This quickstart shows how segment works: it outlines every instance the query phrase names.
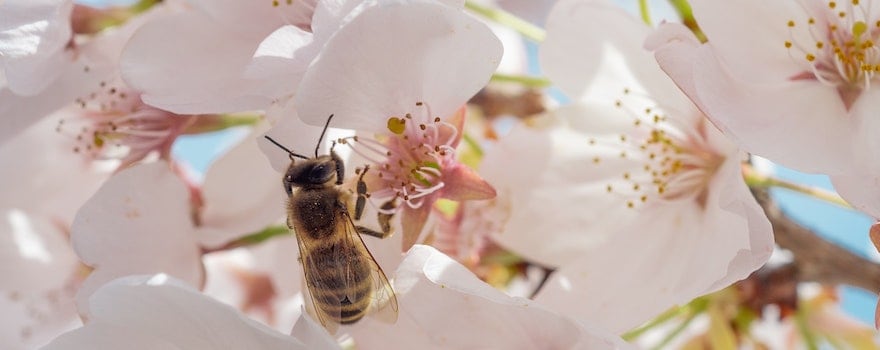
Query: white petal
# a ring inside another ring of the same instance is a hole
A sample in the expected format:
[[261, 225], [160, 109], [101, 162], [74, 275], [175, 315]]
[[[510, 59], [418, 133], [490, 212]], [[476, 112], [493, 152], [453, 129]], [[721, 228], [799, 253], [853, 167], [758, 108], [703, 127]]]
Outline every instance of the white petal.
[[737, 160], [728, 160], [713, 181], [706, 207], [702, 208], [695, 203], [682, 203], [644, 212], [632, 225], [618, 233], [599, 249], [584, 253], [582, 258], [559, 269], [535, 299], [562, 314], [607, 327], [611, 332], [619, 333], [632, 329], [672, 306], [685, 303], [695, 297], [724, 287], [735, 281], [743, 278], [763, 264], [770, 256], [773, 246], [772, 232], [768, 221], [740, 178]]
[[[184, 114], [232, 112], [264, 108], [271, 103], [271, 97], [248, 94], [249, 89], [253, 89], [257, 82], [244, 80], [241, 76], [260, 40], [267, 32], [244, 35], [235, 29], [199, 13], [185, 13], [153, 21], [145, 25], [133, 35], [121, 58], [120, 68], [127, 83], [144, 93], [141, 98], [147, 103], [174, 112]], [[168, 84], [168, 77], [174, 77], [174, 84]], [[172, 36], [176, 40], [166, 40]], [[224, 40], [216, 40], [220, 36]]]
[[0, 277], [4, 282], [0, 290], [0, 339], [0, 348], [9, 349], [35, 348], [45, 344], [59, 333], [75, 327], [79, 322], [74, 299], [74, 287], [79, 281], [81, 266], [70, 245], [66, 233], [58, 227], [47, 217], [14, 209], [2, 209], [0, 213]]
[[508, 296], [479, 280], [463, 266], [431, 247], [416, 245], [408, 253], [397, 272], [394, 284], [397, 292], [401, 314], [396, 325], [387, 325], [367, 319], [352, 329], [351, 333], [358, 347], [369, 348], [378, 348], [393, 338], [396, 347], [426, 349], [459, 348], [465, 349], [482, 348], [526, 349], [535, 348], [562, 348], [607, 349], [627, 347], [619, 338], [581, 327], [572, 321], [545, 310], [541, 306], [526, 299]]
[[[343, 137], [352, 136], [351, 132], [343, 129], [329, 128], [320, 144], [318, 142], [328, 117], [326, 115], [320, 126], [306, 124], [298, 117], [291, 100], [285, 106], [275, 105], [267, 112], [268, 119], [278, 119], [279, 121], [265, 134], [292, 152], [308, 157], [314, 157], [317, 149], [317, 155], [328, 154], [331, 141]], [[260, 137], [257, 142], [270, 164], [278, 173], [278, 188], [283, 192], [283, 187], [280, 181], [281, 177], [287, 170], [291, 163], [291, 158], [286, 152], [263, 137]], [[347, 147], [337, 147], [334, 151], [340, 154], [343, 160], [347, 159]], [[330, 125], [336, 125], [334, 117]]]
[[84, 327], [59, 337], [44, 349], [82, 349], [107, 348], [152, 349], [160, 348], [191, 349], [226, 348], [239, 349], [306, 349], [305, 345], [293, 338], [274, 331], [249, 319], [232, 308], [203, 295], [166, 275], [160, 275], [149, 277], [128, 277], [115, 280], [96, 291], [89, 301], [93, 313], [90, 323]]
[[34, 95], [46, 88], [63, 70], [57, 68], [65, 61], [71, 60], [71, 56], [64, 53], [65, 47], [72, 38], [70, 18], [74, 3], [63, 0], [41, 0], [37, 1], [21, 0], [8, 0], [0, 3], [0, 62], [6, 74], [7, 86], [15, 93], [21, 95]]
[[693, 73], [694, 89], [689, 95], [700, 102], [707, 116], [729, 137], [745, 150], [776, 162], [802, 171], [832, 173], [843, 172], [847, 165], [852, 164], [853, 131], [855, 126], [851, 119], [845, 118], [845, 108], [837, 92], [817, 81], [794, 81], [770, 85], [759, 85], [746, 82], [725, 67], [711, 46], [704, 46], [697, 49]]
[[256, 130], [212, 164], [206, 174], [202, 190], [204, 205], [201, 212], [201, 224], [198, 229], [198, 239], [202, 246], [215, 247], [239, 237], [259, 231], [270, 225], [280, 222], [285, 215], [284, 202], [286, 196], [278, 174], [265, 164], [258, 146], [256, 137], [261, 134], [261, 130]]
[[311, 318], [307, 313], [303, 312], [298, 319], [291, 333], [292, 337], [293, 336], [302, 342], [310, 349], [340, 349], [340, 346], [336, 342], [324, 328], [313, 320]]
[[751, 0], [732, 2], [722, 2], [707, 0], [694, 0], [692, 6], [694, 15], [700, 23], [700, 27], [707, 36], [711, 44], [718, 52], [725, 64], [729, 66], [734, 76], [747, 77], [753, 82], [781, 82], [802, 71], [802, 67], [793, 61], [788, 50], [784, 46], [785, 40], [792, 40], [787, 24], [790, 19], [801, 25], [806, 25], [806, 14], [800, 2], [787, 1], [771, 2], [759, 0]]
[[109, 28], [94, 38], [78, 47], [75, 60], [71, 59], [53, 68], [60, 72], [50, 85], [34, 96], [19, 96], [7, 89], [0, 89], [0, 118], [5, 122], [4, 127], [0, 129], [0, 143], [4, 142], [44, 117], [64, 106], [73, 104], [77, 98], [85, 98], [91, 92], [98, 89], [101, 81], [108, 82], [117, 78], [118, 74], [117, 67], [119, 54], [133, 31], [145, 22], [165, 14], [167, 9], [160, 4], [149, 11], [130, 20], [120, 27]]
[[[573, 99], [588, 99], [611, 105], [622, 97], [624, 89], [650, 96], [655, 101], [661, 101], [667, 112], [690, 110], [689, 104], [660, 69], [649, 53], [641, 47], [650, 29], [617, 6], [601, 1], [564, 0], [555, 5], [547, 24], [547, 38], [541, 46], [540, 55], [541, 66], [551, 80]], [[615, 28], [610, 33], [607, 28]]]
[[75, 250], [83, 262], [95, 268], [81, 288], [77, 296], [81, 312], [89, 315], [85, 300], [102, 284], [117, 277], [134, 274], [153, 273], [166, 273], [197, 286], [202, 283], [203, 273], [200, 259], [201, 253], [196, 243], [193, 224], [190, 217], [189, 193], [180, 179], [171, 172], [167, 163], [158, 162], [150, 164], [138, 165], [122, 171], [107, 181], [97, 193], [82, 206], [71, 228], [71, 239]]
[[248, 79], [260, 82], [258, 89], [255, 89], [254, 93], [279, 99], [292, 96], [305, 73], [306, 69], [319, 52], [322, 43], [313, 41], [313, 34], [291, 25], [286, 25], [273, 32], [261, 42], [253, 56], [252, 60], [247, 66], [243, 76]]
[[0, 275], [7, 284], [2, 290], [13, 293], [40, 293], [55, 289], [61, 289], [66, 280], [72, 277], [79, 268], [78, 260], [73, 251], [64, 232], [52, 224], [50, 220], [39, 215], [35, 215], [16, 209], [5, 209], [0, 211], [0, 260]]
[[[546, 128], [534, 130], [519, 124], [487, 153], [480, 167], [480, 174], [495, 187], [499, 194], [495, 202], [509, 206], [508, 215], [502, 231], [492, 236], [496, 242], [530, 260], [549, 266], [559, 266], [571, 261], [602, 242], [617, 227], [632, 220], [636, 213], [625, 205], [625, 201], [607, 192], [607, 185], [630, 186], [621, 175], [641, 164], [619, 158], [620, 150], [612, 147], [588, 146], [589, 135], [575, 132], [559, 122]], [[595, 165], [593, 157], [602, 157], [602, 162]]]
[[386, 130], [386, 119], [393, 115], [402, 115], [413, 110], [417, 102], [426, 102], [432, 109], [432, 115], [449, 116], [489, 81], [491, 74], [500, 62], [502, 51], [501, 44], [486, 26], [457, 9], [436, 4], [405, 1], [368, 8], [338, 31], [326, 45], [322, 53], [303, 78], [296, 101], [301, 118], [309, 124], [321, 126], [330, 114], [336, 114], [334, 125], [354, 129], [380, 132]]
[[16, 134], [14, 138], [0, 145], [0, 178], [5, 179], [0, 184], [0, 193], [4, 194], [0, 199], [0, 207], [15, 208], [28, 212], [37, 212], [51, 215], [65, 223], [72, 221], [74, 213], [87, 198], [91, 196], [109, 174], [89, 168], [77, 154], [73, 152], [75, 139], [61, 134], [55, 131], [60, 119], [70, 115], [63, 112], [43, 119], [26, 129]]

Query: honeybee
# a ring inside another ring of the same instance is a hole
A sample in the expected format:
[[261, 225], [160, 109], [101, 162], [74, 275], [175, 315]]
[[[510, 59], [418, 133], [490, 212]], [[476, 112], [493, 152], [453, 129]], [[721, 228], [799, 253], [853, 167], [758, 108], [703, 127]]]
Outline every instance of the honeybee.
[[268, 136], [264, 137], [288, 153], [291, 161], [282, 182], [289, 199], [287, 207], [288, 227], [293, 230], [297, 238], [307, 289], [313, 306], [309, 309], [330, 333], [334, 333], [339, 324], [355, 323], [369, 313], [389, 323], [396, 322], [398, 307], [397, 300], [386, 276], [364, 244], [360, 234], [384, 238], [391, 234], [386, 224], [380, 233], [363, 226], [356, 225], [352, 217], [359, 219], [363, 212], [367, 195], [367, 190], [363, 178], [369, 168], [365, 167], [359, 174], [356, 193], [342, 187], [345, 171], [342, 159], [331, 149], [328, 155], [317, 156], [319, 148], [333, 115], [326, 122], [315, 150], [315, 158], [310, 158], [291, 151]]

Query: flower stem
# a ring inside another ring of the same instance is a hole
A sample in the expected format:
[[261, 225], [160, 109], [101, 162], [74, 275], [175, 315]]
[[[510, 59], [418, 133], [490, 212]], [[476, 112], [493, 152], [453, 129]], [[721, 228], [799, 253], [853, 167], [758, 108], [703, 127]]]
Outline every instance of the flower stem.
[[223, 130], [234, 127], [241, 126], [252, 126], [261, 121], [263, 117], [259, 115], [233, 114], [225, 114], [223, 115], [206, 115], [196, 117], [194, 122], [184, 130], [184, 134], [199, 134]]
[[650, 330], [658, 326], [666, 323], [674, 319], [684, 317], [682, 321], [671, 333], [667, 333], [663, 340], [654, 347], [656, 349], [662, 348], [688, 327], [688, 325], [699, 315], [707, 311], [709, 306], [710, 299], [706, 296], [700, 297], [693, 300], [688, 304], [683, 306], [671, 308], [647, 323], [635, 329], [625, 333], [621, 336], [624, 340], [631, 342]]
[[215, 248], [209, 248], [202, 250], [205, 254], [213, 252], [230, 250], [241, 247], [257, 245], [275, 237], [290, 234], [290, 230], [287, 226], [281, 225], [274, 226], [269, 226], [259, 231], [245, 235], [237, 239], [227, 243], [222, 246]]
[[681, 307], [676, 306], [676, 307], [671, 308], [645, 324], [635, 329], [629, 331], [621, 335], [622, 338], [627, 341], [632, 341], [634, 340], [646, 332], [661, 324], [665, 323], [670, 320], [685, 314], [688, 310], [687, 306]]
[[746, 183], [749, 187], [756, 188], [760, 188], [777, 187], [786, 189], [811, 196], [818, 199], [837, 205], [844, 208], [850, 209], [852, 208], [847, 202], [834, 192], [818, 188], [803, 185], [781, 179], [768, 175], [759, 173], [752, 167], [748, 165], [743, 165], [743, 172]]
[[696, 20], [693, 15], [692, 9], [687, 0], [668, 0], [669, 2], [679, 15], [684, 25], [688, 27], [700, 41], [704, 43], [708, 41], [707, 37], [705, 35], [699, 27]]
[[491, 76], [491, 81], [496, 82], [506, 82], [517, 83], [527, 87], [538, 88], [542, 88], [550, 86], [551, 84], [549, 80], [545, 78], [541, 77], [535, 77], [523, 75], [512, 75], [496, 73]]
[[649, 8], [647, 0], [639, 0], [639, 4], [641, 19], [642, 17], [643, 22], [649, 26], [653, 26], [652, 21], [650, 17]]
[[518, 32], [525, 37], [536, 42], [541, 42], [545, 37], [545, 31], [541, 28], [534, 25], [510, 13], [500, 9], [483, 6], [471, 1], [466, 1], [465, 7], [473, 12], [490, 20], [508, 27]]
[[818, 350], [819, 348], [816, 337], [816, 335], [808, 326], [805, 313], [800, 310], [795, 314], [795, 320], [796, 326], [807, 348], [811, 350]]
[[691, 311], [683, 321], [674, 329], [665, 336], [657, 345], [652, 348], [654, 350], [663, 349], [673, 340], [685, 330], [690, 324], [700, 313], [700, 312]]

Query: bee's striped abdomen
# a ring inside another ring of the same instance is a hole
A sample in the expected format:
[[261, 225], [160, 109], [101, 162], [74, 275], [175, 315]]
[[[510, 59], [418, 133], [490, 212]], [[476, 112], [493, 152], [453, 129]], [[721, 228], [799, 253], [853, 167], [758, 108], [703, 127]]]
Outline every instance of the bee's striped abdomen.
[[363, 260], [367, 258], [362, 250], [351, 244], [344, 244], [338, 240], [319, 242], [310, 253], [310, 259], [306, 259], [313, 265], [305, 268], [315, 272], [310, 274], [308, 283], [314, 287], [310, 289], [317, 308], [335, 322], [342, 324], [354, 323], [362, 318], [366, 313], [370, 306], [372, 299], [373, 284], [370, 265]]

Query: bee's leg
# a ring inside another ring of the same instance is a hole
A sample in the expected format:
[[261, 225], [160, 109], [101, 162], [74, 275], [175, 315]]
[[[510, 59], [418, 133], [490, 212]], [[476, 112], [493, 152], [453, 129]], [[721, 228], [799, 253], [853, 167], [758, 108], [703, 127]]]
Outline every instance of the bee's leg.
[[331, 157], [335, 163], [337, 175], [336, 180], [336, 185], [340, 185], [343, 184], [344, 176], [345, 172], [343, 160], [333, 150], [336, 144], [336, 141], [332, 141], [331, 146], [330, 153]]
[[363, 235], [367, 235], [383, 239], [389, 236], [390, 236], [391, 232], [378, 232], [372, 229], [363, 226], [357, 225], [355, 227], [358, 233]]
[[393, 209], [397, 208], [396, 198], [392, 198], [381, 205], [381, 209], [385, 210], [386, 212], [390, 211], [392, 212], [388, 214], [380, 212], [377, 216], [378, 224], [379, 222], [380, 227], [387, 237], [392, 233], [391, 220], [394, 215]]
[[[362, 226], [356, 225], [355, 227], [358, 233], [364, 234], [382, 239], [388, 237], [393, 233], [390, 221], [394, 214], [388, 214], [378, 213], [378, 220], [381, 228], [381, 232]], [[387, 210], [393, 209], [396, 207], [396, 203], [394, 199], [392, 199], [384, 203], [380, 208]]]
[[369, 196], [367, 189], [366, 184], [363, 179], [364, 176], [369, 169], [369, 165], [367, 165], [361, 170], [355, 170], [360, 173], [357, 184], [357, 196], [354, 215], [354, 220], [360, 220], [364, 210], [366, 202], [366, 200]]

